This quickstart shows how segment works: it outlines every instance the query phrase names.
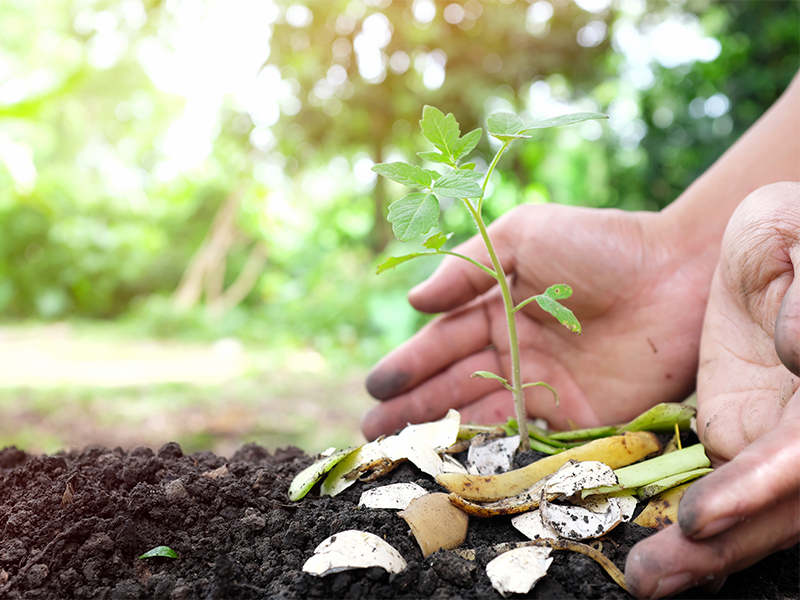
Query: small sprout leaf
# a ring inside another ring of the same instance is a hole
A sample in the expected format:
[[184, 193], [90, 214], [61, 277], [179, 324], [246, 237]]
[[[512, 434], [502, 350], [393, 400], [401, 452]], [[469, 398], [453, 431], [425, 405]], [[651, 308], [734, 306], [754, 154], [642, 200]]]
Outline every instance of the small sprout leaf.
[[428, 493], [425, 489], [414, 483], [397, 483], [370, 489], [362, 493], [359, 502], [359, 506], [364, 506], [369, 508], [392, 509], [404, 510], [411, 501]]
[[557, 284], [551, 286], [546, 289], [543, 295], [556, 300], [561, 299], [565, 299], [571, 297], [573, 293], [573, 291], [571, 287], [565, 284]]
[[482, 135], [482, 130], [478, 128], [466, 134], [459, 139], [454, 148], [453, 157], [456, 161], [469, 154], [477, 145]]
[[158, 546], [150, 550], [139, 556], [139, 559], [151, 558], [155, 557], [172, 558], [179, 558], [178, 554], [171, 548], [167, 546]]
[[289, 498], [293, 501], [298, 501], [307, 495], [307, 494], [320, 479], [338, 463], [355, 450], [355, 448], [347, 448], [336, 452], [327, 456], [323, 457], [296, 475], [291, 484], [289, 490]]
[[551, 549], [530, 546], [513, 549], [500, 555], [488, 563], [486, 567], [486, 572], [493, 586], [504, 598], [512, 594], [527, 594], [541, 578], [545, 576], [549, 567], [553, 560], [550, 556]]
[[453, 233], [444, 234], [440, 232], [438, 232], [426, 239], [422, 246], [428, 249], [437, 251], [441, 249], [448, 240], [452, 237]]
[[395, 236], [401, 241], [409, 241], [429, 231], [438, 224], [439, 216], [439, 202], [435, 195], [429, 191], [425, 193], [411, 193], [391, 204], [389, 208], [388, 221], [392, 223]]
[[316, 576], [324, 576], [352, 569], [380, 567], [391, 573], [398, 573], [404, 570], [407, 566], [406, 562], [397, 550], [377, 535], [363, 531], [353, 530], [346, 530], [331, 536], [318, 545], [313, 554], [304, 564], [302, 570]]
[[422, 159], [429, 162], [435, 163], [452, 165], [452, 160], [447, 156], [439, 152], [431, 151], [425, 151], [423, 152], [418, 152], [417, 155]]
[[472, 378], [491, 379], [499, 381], [506, 389], [512, 389], [507, 379], [499, 375], [486, 371], [475, 371], [471, 376]]
[[688, 423], [696, 413], [695, 407], [680, 403], [662, 403], [653, 407], [630, 422], [620, 428], [620, 431], [640, 431], [644, 430], [660, 432], [666, 432], [674, 429], [675, 424]]
[[478, 181], [484, 177], [482, 173], [469, 170], [457, 170], [446, 174], [439, 178], [434, 184], [432, 189], [436, 193], [442, 196], [458, 198], [480, 198], [483, 194], [483, 190]]
[[520, 128], [519, 133], [527, 133], [534, 130], [575, 124], [590, 120], [597, 120], [608, 119], [607, 115], [601, 113], [591, 112], [581, 112], [577, 113], [567, 114], [533, 122]]
[[426, 105], [423, 109], [422, 117], [420, 124], [423, 135], [439, 150], [446, 156], [453, 157], [455, 148], [459, 138], [460, 132], [459, 127], [454, 115], [450, 113], [446, 115], [441, 111], [434, 107]]
[[379, 264], [376, 270], [376, 274], [380, 274], [399, 265], [414, 259], [418, 257], [433, 254], [428, 252], [418, 252], [396, 257], [388, 257], [383, 263]]
[[427, 170], [417, 166], [401, 162], [383, 163], [377, 164], [372, 167], [373, 171], [404, 186], [423, 188], [430, 188], [434, 180], [439, 177], [438, 173], [431, 170]]
[[534, 297], [541, 308], [552, 315], [563, 325], [572, 332], [580, 334], [581, 330], [580, 324], [572, 311], [562, 305], [555, 299], [543, 294]]
[[487, 119], [487, 125], [490, 135], [504, 141], [521, 137], [518, 135], [524, 126], [522, 119], [513, 113], [505, 112], [498, 112], [490, 115]]
[[455, 507], [450, 501], [447, 494], [441, 493], [430, 493], [412, 501], [407, 509], [397, 514], [407, 522], [425, 557], [441, 549], [450, 550], [462, 544], [466, 538], [469, 518], [467, 514]]

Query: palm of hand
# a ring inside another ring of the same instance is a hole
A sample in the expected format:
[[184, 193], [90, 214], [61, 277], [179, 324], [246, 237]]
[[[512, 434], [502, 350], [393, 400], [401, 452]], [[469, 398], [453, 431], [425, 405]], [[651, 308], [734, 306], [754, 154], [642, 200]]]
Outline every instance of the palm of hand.
[[[545, 381], [559, 392], [562, 406], [557, 409], [548, 390], [536, 387], [526, 390], [526, 403], [529, 415], [545, 417], [553, 426], [590, 426], [627, 420], [659, 401], [681, 399], [692, 384], [707, 286], [705, 271], [697, 264], [671, 253], [658, 235], [659, 215], [547, 205], [518, 207], [490, 227], [500, 259], [511, 278], [516, 303], [558, 282], [572, 285], [576, 294], [566, 302], [583, 324], [583, 334], [575, 336], [533, 303], [517, 314], [524, 382]], [[465, 421], [498, 423], [514, 412], [509, 393], [492, 380], [469, 380], [469, 375], [478, 369], [508, 375], [508, 345], [505, 315], [497, 288], [477, 268], [449, 258], [427, 284], [411, 293], [412, 305], [426, 312], [447, 311], [373, 369], [367, 387], [375, 397], [386, 400], [367, 414], [362, 427], [369, 438], [406, 424], [438, 418], [451, 406], [460, 410]], [[474, 238], [457, 250], [486, 264], [485, 251]]]

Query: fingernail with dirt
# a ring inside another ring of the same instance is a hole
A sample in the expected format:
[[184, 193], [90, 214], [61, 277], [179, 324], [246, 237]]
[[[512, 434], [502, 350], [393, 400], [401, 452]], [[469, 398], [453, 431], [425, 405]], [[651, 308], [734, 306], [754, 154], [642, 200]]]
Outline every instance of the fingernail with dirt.
[[375, 368], [368, 374], [366, 382], [366, 390], [375, 398], [381, 400], [385, 400], [393, 397], [400, 393], [405, 385], [410, 379], [410, 374], [402, 371], [391, 371]]

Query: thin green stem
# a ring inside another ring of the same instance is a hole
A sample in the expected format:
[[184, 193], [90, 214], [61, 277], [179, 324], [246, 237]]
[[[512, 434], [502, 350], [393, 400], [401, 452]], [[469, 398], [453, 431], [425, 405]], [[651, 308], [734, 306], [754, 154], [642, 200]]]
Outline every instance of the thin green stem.
[[471, 258], [456, 252], [443, 250], [438, 250], [437, 253], [442, 254], [446, 254], [460, 258], [469, 262], [482, 270], [497, 280], [497, 274], [493, 270], [486, 266]]
[[522, 309], [525, 306], [535, 300], [536, 300], [537, 296], [534, 296], [527, 299], [520, 303], [516, 306], [513, 309], [515, 313]]
[[511, 141], [505, 141], [496, 154], [489, 167], [483, 182], [482, 187], [483, 194], [478, 200], [477, 210], [478, 214], [482, 214], [482, 208], [483, 200], [485, 196], [489, 181], [498, 163], [500, 158], [504, 153]]
[[[513, 300], [507, 278], [481, 215], [480, 208], [482, 201], [482, 197], [476, 209], [467, 201], [466, 205], [472, 214], [484, 243], [495, 271], [495, 277], [500, 288], [506, 315], [509, 338], [509, 345], [511, 364], [511, 386], [520, 437], [520, 448], [525, 451], [530, 449], [530, 439], [528, 434], [527, 419], [521, 375], [520, 353]], [[504, 144], [492, 164], [486, 178], [487, 180], [499, 156], [508, 144]]]

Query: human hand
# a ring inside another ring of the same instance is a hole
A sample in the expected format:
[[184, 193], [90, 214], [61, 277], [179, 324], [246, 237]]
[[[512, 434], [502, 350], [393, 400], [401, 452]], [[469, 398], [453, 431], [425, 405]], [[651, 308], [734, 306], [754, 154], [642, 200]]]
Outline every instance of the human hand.
[[638, 597], [664, 597], [701, 583], [719, 588], [729, 574], [748, 567], [769, 554], [797, 543], [800, 538], [800, 363], [800, 282], [793, 275], [800, 266], [800, 183], [785, 183], [762, 187], [743, 202], [730, 221], [724, 239], [720, 263], [713, 282], [702, 337], [698, 383], [698, 432], [716, 470], [692, 486], [680, 503], [677, 526], [671, 526], [637, 545], [628, 556], [626, 575], [628, 587]]
[[[592, 426], [626, 421], [657, 402], [682, 399], [693, 389], [702, 319], [718, 250], [690, 252], [665, 233], [663, 214], [547, 205], [518, 207], [494, 223], [489, 229], [505, 271], [510, 275], [515, 303], [560, 282], [573, 286], [574, 296], [565, 302], [584, 325], [582, 336], [570, 332], [534, 303], [517, 313], [523, 382], [545, 381], [559, 392], [561, 403], [557, 409], [550, 392], [537, 386], [526, 390], [527, 414], [546, 418], [553, 427]], [[365, 415], [361, 427], [368, 440], [389, 433], [411, 422], [422, 422], [442, 417], [450, 407], [460, 410], [463, 420], [484, 423], [501, 422], [514, 413], [511, 395], [494, 380], [469, 378], [478, 369], [510, 376], [506, 322], [498, 287], [490, 276], [462, 260], [447, 256], [433, 276], [410, 293], [409, 300], [416, 309], [429, 313], [446, 311], [378, 364], [368, 377], [367, 388], [374, 397], [384, 400]], [[488, 266], [489, 260], [480, 240], [474, 237], [456, 250]]]

